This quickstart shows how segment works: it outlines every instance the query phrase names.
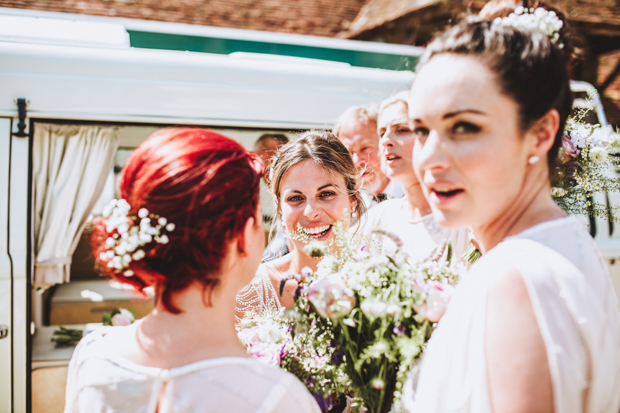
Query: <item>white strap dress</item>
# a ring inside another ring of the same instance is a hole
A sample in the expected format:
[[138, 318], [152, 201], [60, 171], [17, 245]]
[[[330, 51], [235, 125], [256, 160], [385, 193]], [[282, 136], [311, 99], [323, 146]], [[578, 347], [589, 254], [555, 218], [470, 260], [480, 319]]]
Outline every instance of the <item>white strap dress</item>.
[[559, 413], [618, 413], [620, 409], [620, 316], [617, 299], [605, 264], [593, 240], [582, 224], [572, 216], [543, 223], [505, 240], [474, 264], [458, 286], [449, 306], [427, 346], [420, 368], [412, 374], [410, 382], [405, 387], [404, 403], [407, 410], [414, 412], [465, 412], [490, 413], [491, 409], [487, 378], [485, 347], [486, 312], [488, 288], [495, 274], [484, 262], [488, 260], [504, 260], [518, 269], [525, 283], [546, 349], [551, 376], [555, 411]]

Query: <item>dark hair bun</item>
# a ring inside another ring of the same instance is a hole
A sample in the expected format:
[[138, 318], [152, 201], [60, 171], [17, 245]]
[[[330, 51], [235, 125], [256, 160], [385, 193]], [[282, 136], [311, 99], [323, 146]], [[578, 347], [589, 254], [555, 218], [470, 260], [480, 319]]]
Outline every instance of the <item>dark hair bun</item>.
[[527, 6], [530, 10], [540, 8], [554, 12], [559, 19], [563, 22], [563, 26], [559, 31], [559, 42], [563, 45], [562, 50], [567, 60], [569, 67], [572, 67], [579, 58], [578, 50], [575, 47], [570, 25], [567, 18], [567, 14], [559, 7], [550, 5], [541, 1], [535, 0], [528, 1], [526, 5], [520, 0], [491, 0], [483, 7], [479, 14], [480, 17], [486, 20], [493, 20], [499, 17], [501, 18], [506, 17], [515, 12], [515, 9], [520, 6]]

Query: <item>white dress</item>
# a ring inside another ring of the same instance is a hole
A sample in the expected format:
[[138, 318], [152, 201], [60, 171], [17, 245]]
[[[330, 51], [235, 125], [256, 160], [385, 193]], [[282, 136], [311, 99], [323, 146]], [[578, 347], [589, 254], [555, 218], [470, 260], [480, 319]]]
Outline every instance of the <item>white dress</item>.
[[543, 223], [506, 239], [476, 262], [458, 286], [449, 306], [427, 347], [420, 369], [405, 388], [404, 404], [410, 412], [468, 412], [491, 413], [485, 354], [485, 332], [487, 292], [495, 273], [485, 262], [504, 261], [514, 266], [523, 278], [546, 349], [551, 377], [555, 412], [568, 413], [586, 412], [595, 413], [618, 413], [620, 406], [620, 315], [618, 304], [606, 266], [592, 238], [576, 218], [568, 217]]
[[415, 260], [421, 261], [430, 257], [437, 248], [441, 246], [449, 239], [452, 245], [454, 257], [460, 258], [469, 244], [469, 231], [465, 229], [452, 230], [441, 227], [435, 220], [432, 214], [416, 219], [412, 219], [406, 198], [387, 200], [370, 209], [361, 223], [361, 233], [378, 245], [381, 251], [388, 253], [393, 252], [397, 248], [395, 243], [387, 237], [371, 232], [374, 230], [379, 229], [395, 235], [403, 242], [402, 250]]
[[[209, 413], [234, 412], [239, 413], [262, 412], [286, 413], [290, 412], [319, 413], [320, 409], [314, 399], [300, 381], [291, 374], [274, 366], [263, 363], [251, 358], [230, 357], [204, 360], [168, 370], [138, 365], [108, 351], [103, 336], [112, 328], [132, 328], [128, 327], [103, 327], [87, 335], [77, 346], [69, 365], [66, 395], [65, 413], [107, 412], [124, 413], [169, 413], [192, 412]], [[159, 398], [164, 385], [163, 397]]]
[[[256, 315], [266, 310], [278, 311], [282, 306], [280, 301], [278, 292], [272, 283], [265, 264], [261, 264], [250, 284], [249, 284], [239, 291], [236, 297], [236, 310], [237, 314], [244, 314], [249, 311], [253, 311]], [[241, 321], [236, 314], [236, 322]]]

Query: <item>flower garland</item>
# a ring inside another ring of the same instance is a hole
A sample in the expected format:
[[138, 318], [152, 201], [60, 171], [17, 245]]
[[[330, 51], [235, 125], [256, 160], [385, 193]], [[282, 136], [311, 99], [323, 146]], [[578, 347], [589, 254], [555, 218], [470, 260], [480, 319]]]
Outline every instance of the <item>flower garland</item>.
[[[103, 251], [99, 255], [99, 261], [105, 263], [115, 274], [130, 277], [135, 274], [129, 267], [132, 261], [141, 261], [146, 255], [145, 251], [141, 248], [152, 242], [166, 244], [170, 241], [166, 234], [175, 230], [175, 224], [168, 222], [166, 218], [150, 213], [145, 207], [139, 210], [137, 216], [130, 213], [131, 207], [127, 201], [123, 199], [118, 200], [114, 199], [104, 210], [102, 215], [105, 219], [106, 230], [108, 234]], [[154, 221], [155, 226], [151, 225]]]
[[494, 24], [514, 27], [519, 29], [532, 30], [538, 30], [545, 34], [550, 40], [554, 44], [561, 50], [564, 46], [560, 39], [560, 31], [565, 23], [552, 11], [548, 11], [543, 8], [525, 8], [519, 5], [512, 14], [504, 18], [498, 17], [494, 20]]

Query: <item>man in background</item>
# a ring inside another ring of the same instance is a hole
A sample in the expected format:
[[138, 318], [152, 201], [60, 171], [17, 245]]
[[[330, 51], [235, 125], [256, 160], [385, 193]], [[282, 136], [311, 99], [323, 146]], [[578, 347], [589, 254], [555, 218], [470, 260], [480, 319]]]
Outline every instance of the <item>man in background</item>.
[[[253, 152], [257, 154], [263, 161], [265, 168], [268, 166], [271, 160], [276, 154], [279, 148], [289, 142], [289, 139], [283, 134], [264, 134], [259, 137], [255, 143]], [[264, 176], [260, 184], [260, 194], [264, 224], [270, 224], [276, 215], [276, 206], [274, 201], [274, 197], [267, 185]]]
[[361, 195], [368, 209], [386, 199], [404, 197], [404, 191], [401, 184], [397, 181], [391, 181], [381, 169], [381, 164], [379, 148], [379, 138], [377, 127], [378, 108], [374, 105], [349, 107], [338, 119], [334, 127], [333, 132], [342, 142], [349, 151], [356, 166], [361, 174]]
[[[279, 224], [272, 240], [268, 240], [268, 233], [277, 214], [277, 208], [274, 200], [274, 196], [267, 185], [264, 176], [260, 183], [260, 200], [262, 208], [263, 220], [265, 225], [267, 246], [262, 257], [267, 261], [277, 258], [289, 252], [289, 248], [284, 230]], [[263, 161], [266, 168], [281, 146], [285, 145], [290, 140], [283, 134], [263, 134], [256, 141], [254, 147], [254, 151]]]

